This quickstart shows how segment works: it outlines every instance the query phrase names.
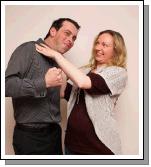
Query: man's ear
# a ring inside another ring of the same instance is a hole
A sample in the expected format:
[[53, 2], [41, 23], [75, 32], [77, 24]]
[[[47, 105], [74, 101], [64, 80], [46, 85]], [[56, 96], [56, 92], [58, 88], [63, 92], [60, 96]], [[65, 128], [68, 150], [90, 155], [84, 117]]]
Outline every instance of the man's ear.
[[53, 26], [50, 30], [50, 36], [53, 37], [55, 36], [57, 31], [56, 30]]

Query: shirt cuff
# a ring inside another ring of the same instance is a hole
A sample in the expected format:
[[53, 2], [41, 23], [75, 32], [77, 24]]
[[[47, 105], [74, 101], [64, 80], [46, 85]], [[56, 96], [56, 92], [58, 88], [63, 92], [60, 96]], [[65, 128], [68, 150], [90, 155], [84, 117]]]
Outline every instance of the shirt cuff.
[[47, 92], [46, 85], [44, 79], [41, 78], [39, 79], [34, 80], [35, 90], [35, 96], [38, 97], [45, 97]]

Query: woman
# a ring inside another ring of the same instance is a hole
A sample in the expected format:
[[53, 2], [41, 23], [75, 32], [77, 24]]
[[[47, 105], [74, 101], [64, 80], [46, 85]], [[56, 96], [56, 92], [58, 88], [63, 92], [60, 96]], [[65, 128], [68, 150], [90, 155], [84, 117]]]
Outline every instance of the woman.
[[70, 80], [73, 81], [73, 85], [68, 83], [64, 93], [65, 97], [68, 101], [68, 120], [66, 133], [65, 140], [66, 154], [93, 154], [106, 155], [121, 154], [121, 143], [118, 130], [117, 124], [114, 115], [115, 111], [114, 111], [117, 100], [119, 96], [125, 88], [127, 79], [126, 64], [126, 49], [123, 37], [120, 33], [110, 30], [106, 30], [99, 33], [96, 38], [94, 42], [92, 53], [92, 57], [89, 65], [85, 66], [86, 74], [82, 72], [73, 65], [67, 60], [59, 53], [51, 49], [47, 45], [41, 44], [43, 46], [36, 45], [37, 51], [55, 60]]

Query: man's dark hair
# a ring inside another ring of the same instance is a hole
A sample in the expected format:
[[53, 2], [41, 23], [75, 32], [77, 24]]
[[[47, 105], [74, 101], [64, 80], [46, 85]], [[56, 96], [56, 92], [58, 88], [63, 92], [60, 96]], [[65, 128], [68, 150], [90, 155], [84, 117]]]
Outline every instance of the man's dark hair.
[[67, 21], [73, 23], [71, 24], [75, 24], [74, 25], [78, 30], [80, 28], [79, 24], [75, 21], [69, 18], [59, 18], [59, 19], [54, 21], [51, 26], [47, 34], [44, 39], [46, 39], [50, 34], [50, 30], [53, 26], [57, 31], [62, 27], [64, 21]]

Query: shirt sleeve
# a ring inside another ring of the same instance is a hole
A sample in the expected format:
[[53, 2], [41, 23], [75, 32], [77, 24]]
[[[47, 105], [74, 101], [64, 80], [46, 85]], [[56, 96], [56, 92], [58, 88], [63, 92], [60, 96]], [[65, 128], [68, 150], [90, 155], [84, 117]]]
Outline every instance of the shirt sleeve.
[[68, 82], [65, 90], [65, 94], [64, 98], [68, 101], [69, 101], [70, 96], [72, 88], [72, 87], [73, 86], [69, 83]]
[[92, 85], [90, 89], [86, 89], [85, 91], [89, 94], [94, 95], [106, 94], [111, 93], [110, 90], [107, 85], [104, 79], [98, 74], [96, 74], [91, 72], [87, 74], [90, 78], [91, 82]]
[[29, 71], [33, 61], [33, 52], [34, 48], [33, 47], [34, 45], [32, 44], [27, 43], [20, 45], [13, 53], [8, 64], [5, 74], [5, 96], [8, 97], [14, 97], [14, 98], [26, 96], [41, 97], [45, 96], [47, 91], [46, 88], [44, 78], [40, 78], [32, 79], [27, 78], [26, 76]]
[[127, 81], [127, 73], [126, 69], [125, 69], [121, 67], [120, 67], [113, 66], [109, 67], [104, 70], [99, 74], [105, 81], [111, 92], [111, 96], [118, 95], [120, 95], [124, 89], [126, 85]]

